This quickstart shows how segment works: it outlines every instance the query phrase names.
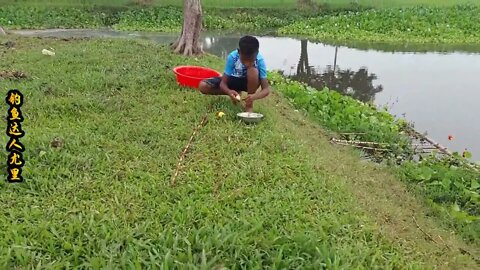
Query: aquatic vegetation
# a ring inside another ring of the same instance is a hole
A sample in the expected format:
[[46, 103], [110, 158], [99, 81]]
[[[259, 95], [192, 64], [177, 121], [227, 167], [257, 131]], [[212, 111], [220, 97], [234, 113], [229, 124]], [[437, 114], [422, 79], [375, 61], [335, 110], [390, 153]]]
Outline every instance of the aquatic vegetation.
[[287, 79], [280, 75], [272, 73], [272, 80], [275, 86], [297, 107], [305, 110], [324, 126], [335, 132], [350, 133], [364, 133], [360, 139], [370, 141], [380, 142], [389, 144], [394, 152], [401, 153], [405, 151], [409, 145], [409, 141], [407, 137], [401, 133], [407, 123], [403, 120], [397, 120], [385, 110], [378, 110], [375, 106], [363, 103], [347, 96], [344, 96], [337, 92], [326, 88], [321, 91], [317, 91], [316, 89], [305, 84]]
[[37, 7], [28, 7], [4, 6], [0, 8], [0, 24], [11, 29], [18, 29], [22, 28], [29, 29], [58, 28], [76, 28], [99, 27], [105, 25], [107, 14], [99, 10], [95, 10], [87, 8], [70, 8], [57, 7], [53, 8]]
[[287, 10], [257, 9], [236, 9], [232, 10], [212, 9], [207, 9], [205, 12], [204, 23], [205, 29], [218, 30], [253, 30], [274, 29], [294, 23], [296, 21], [305, 19], [313, 16], [313, 13], [299, 12], [294, 12]]
[[281, 28], [277, 31], [281, 34], [305, 36], [321, 40], [352, 41], [385, 42], [444, 43], [480, 43], [480, 8], [476, 6], [457, 6], [446, 8], [419, 7], [395, 9], [354, 11], [344, 12], [338, 15], [330, 15], [320, 16], [316, 18], [299, 21], [293, 24]]
[[[181, 30], [183, 19], [182, 8], [173, 6], [145, 8], [121, 8], [103, 9], [96, 7], [33, 7], [8, 6], [0, 8], [0, 24], [13, 29], [67, 28], [87, 28], [112, 27], [119, 30], [142, 31], [177, 32]], [[295, 22], [295, 21], [314, 16], [309, 12], [296, 13], [286, 10], [279, 11], [268, 9], [227, 9], [206, 9], [204, 13], [203, 27], [208, 30], [257, 30], [278, 28]]]
[[[296, 12], [286, 9], [221, 9], [209, 8], [204, 10], [204, 29], [211, 30], [255, 30], [278, 29], [278, 33], [284, 35], [299, 35], [327, 41], [346, 42], [403, 42], [426, 43], [480, 43], [480, 16], [476, 16], [480, 11], [480, 7], [471, 6], [458, 6], [454, 7], [436, 8], [419, 7], [399, 9], [376, 10], [372, 9], [342, 10], [323, 10], [319, 12], [306, 11]], [[59, 7], [4, 6], [0, 8], [0, 24], [10, 28], [93, 28], [109, 26], [119, 30], [144, 31], [177, 32], [181, 30], [183, 19], [182, 8], [172, 6], [141, 8]]]
[[307, 112], [312, 118], [323, 126], [335, 132], [342, 133], [357, 133], [362, 140], [388, 144], [391, 151], [389, 155], [382, 155], [383, 158], [394, 162], [387, 162], [399, 172], [402, 179], [409, 183], [430, 202], [433, 208], [445, 214], [449, 224], [454, 227], [463, 235], [466, 240], [477, 243], [480, 239], [480, 169], [473, 168], [466, 163], [464, 159], [457, 154], [452, 157], [439, 158], [434, 156], [426, 158], [419, 162], [412, 161], [412, 151], [409, 138], [402, 132], [407, 123], [402, 120], [396, 119], [385, 110], [379, 110], [371, 105], [360, 102], [348, 96], [344, 96], [327, 88], [320, 91], [299, 82], [290, 80], [273, 72], [270, 76], [276, 90], [280, 92], [291, 101], [294, 106]]
[[[262, 12], [258, 10], [229, 10], [209, 9], [204, 11], [203, 25], [206, 30], [259, 30], [263, 29], [276, 28], [287, 25], [294, 22], [297, 17], [302, 16], [284, 12], [280, 14], [272, 12]], [[173, 32], [180, 31], [183, 23], [183, 16], [182, 9], [175, 7], [158, 7], [147, 9], [132, 9], [122, 13], [120, 21], [114, 27], [120, 30], [137, 30], [150, 31]]]
[[452, 219], [450, 224], [455, 227], [469, 241], [480, 244], [480, 170], [465, 165], [461, 157], [457, 155], [453, 157], [446, 157], [440, 158], [432, 156], [425, 159], [419, 162], [405, 162], [399, 169], [400, 174], [403, 179], [413, 185], [423, 195], [427, 198], [433, 208], [448, 218]]
[[181, 8], [171, 7], [164, 7], [160, 8], [136, 9], [127, 10], [121, 14], [119, 22], [113, 26], [114, 28], [120, 30], [147, 31], [170, 32], [177, 32], [181, 31], [183, 20], [183, 13]]

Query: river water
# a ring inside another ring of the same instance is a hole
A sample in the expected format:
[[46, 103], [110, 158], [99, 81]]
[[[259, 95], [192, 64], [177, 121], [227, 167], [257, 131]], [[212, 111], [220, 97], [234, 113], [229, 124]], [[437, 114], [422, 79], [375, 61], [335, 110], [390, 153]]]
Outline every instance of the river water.
[[[351, 46], [341, 46], [331, 45], [299, 39], [269, 36], [258, 36], [261, 46], [260, 50], [266, 60], [267, 67], [272, 70], [282, 70], [284, 74], [318, 88], [328, 87], [366, 102], [372, 102], [379, 106], [388, 106], [390, 112], [398, 117], [404, 118], [413, 123], [417, 131], [426, 133], [433, 139], [453, 151], [462, 152], [466, 149], [474, 155], [474, 160], [480, 160], [480, 86], [480, 48], [444, 48], [436, 46], [418, 48], [409, 46], [393, 46], [386, 44]], [[134, 38], [148, 39], [160, 43], [172, 42], [176, 35], [169, 34], [116, 32], [111, 30], [44, 30], [42, 31], [19, 31], [15, 33], [29, 36], [62, 37]], [[224, 33], [205, 33], [202, 37], [204, 49], [211, 53], [225, 58], [228, 53], [237, 48], [239, 33], [228, 34]], [[448, 139], [451, 134], [453, 140]]]

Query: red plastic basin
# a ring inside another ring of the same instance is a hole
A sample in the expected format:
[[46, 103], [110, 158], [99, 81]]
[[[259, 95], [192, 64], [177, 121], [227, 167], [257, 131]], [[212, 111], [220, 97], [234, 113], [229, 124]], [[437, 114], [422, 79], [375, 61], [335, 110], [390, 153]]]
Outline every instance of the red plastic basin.
[[198, 89], [200, 82], [205, 79], [221, 76], [221, 73], [209, 68], [196, 66], [179, 66], [172, 69], [176, 75], [177, 81], [180, 85], [187, 87]]

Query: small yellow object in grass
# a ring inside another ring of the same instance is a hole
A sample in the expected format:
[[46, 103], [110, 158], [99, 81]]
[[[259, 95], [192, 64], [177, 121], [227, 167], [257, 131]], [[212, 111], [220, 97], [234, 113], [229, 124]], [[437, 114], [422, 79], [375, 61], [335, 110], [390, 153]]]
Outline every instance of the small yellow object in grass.
[[217, 118], [222, 118], [225, 114], [225, 113], [221, 111], [216, 113]]

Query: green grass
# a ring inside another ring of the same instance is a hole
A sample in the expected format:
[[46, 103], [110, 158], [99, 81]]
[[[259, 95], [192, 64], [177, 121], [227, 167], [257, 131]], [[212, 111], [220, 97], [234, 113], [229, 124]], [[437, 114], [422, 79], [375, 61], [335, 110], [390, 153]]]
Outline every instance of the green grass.
[[[240, 110], [221, 97], [206, 97], [177, 86], [170, 68], [182, 64], [206, 65], [221, 70], [223, 63], [216, 57], [185, 58], [171, 54], [167, 48], [146, 42], [122, 40], [63, 41], [17, 38], [15, 50], [4, 48], [0, 69], [23, 70], [30, 78], [19, 81], [2, 79], [2, 89], [19, 88], [25, 97], [23, 128], [27, 134], [21, 141], [26, 146], [24, 174], [26, 183], [13, 185], [0, 181], [0, 240], [0, 269], [20, 268], [55, 269], [76, 266], [95, 269], [159, 268], [208, 269], [221, 265], [234, 269], [271, 268], [332, 269], [426, 269], [445, 264], [473, 270], [475, 263], [455, 250], [459, 242], [455, 239], [452, 250], [438, 253], [439, 247], [423, 239], [417, 229], [409, 236], [404, 236], [405, 228], [396, 235], [380, 232], [374, 216], [365, 210], [364, 198], [353, 196], [348, 183], [353, 178], [357, 184], [371, 179], [380, 182], [391, 178], [361, 163], [348, 152], [339, 152], [320, 136], [305, 137], [307, 129], [290, 121], [300, 116], [291, 110], [278, 110], [278, 106], [290, 108], [285, 100], [275, 95], [256, 104], [256, 110], [266, 115], [265, 121], [255, 126], [246, 126], [233, 117]], [[208, 123], [199, 133], [188, 154], [175, 188], [169, 184], [180, 152], [210, 104], [215, 109], [208, 114]], [[54, 57], [42, 56], [41, 49], [53, 47], [58, 54]], [[65, 144], [58, 148], [50, 146], [53, 139], [58, 138]], [[227, 115], [220, 120], [215, 118], [215, 111], [224, 111]], [[434, 233], [443, 235], [446, 241], [452, 237], [436, 228]], [[427, 222], [420, 221], [426, 231], [434, 228]], [[412, 245], [402, 237], [416, 240]], [[376, 192], [366, 185], [373, 198]], [[8, 138], [2, 137], [1, 143], [5, 144]], [[412, 200], [407, 195], [402, 201]]]
[[[472, 0], [317, 0], [313, 2], [323, 5], [327, 5], [333, 7], [348, 7], [353, 3], [357, 3], [362, 6], [380, 8], [399, 7], [423, 5], [434, 6], [452, 6], [458, 4], [478, 4], [478, 1]], [[295, 8], [298, 0], [202, 0], [202, 4], [206, 7], [216, 7], [220, 8], [257, 7], [280, 8]], [[99, 5], [102, 6], [128, 6], [132, 4], [134, 0], [84, 0], [80, 1], [66, 0], [53, 1], [43, 0], [0, 0], [0, 4], [16, 4], [27, 5], [72, 6]], [[153, 0], [153, 5], [169, 5], [182, 6], [183, 0]]]

